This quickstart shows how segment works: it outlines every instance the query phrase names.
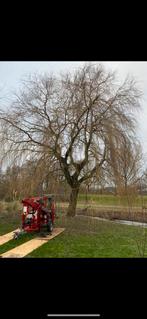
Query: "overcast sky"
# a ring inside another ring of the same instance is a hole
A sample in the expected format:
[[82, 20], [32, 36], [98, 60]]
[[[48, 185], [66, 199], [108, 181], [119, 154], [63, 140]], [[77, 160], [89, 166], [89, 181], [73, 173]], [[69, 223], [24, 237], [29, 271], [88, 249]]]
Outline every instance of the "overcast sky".
[[[50, 72], [57, 73], [61, 71], [73, 70], [81, 65], [86, 62], [8, 62], [0, 62], [0, 81], [1, 95], [7, 102], [7, 97], [10, 97], [11, 93], [19, 88], [20, 84], [20, 80], [26, 75], [38, 72], [40, 73], [45, 72]], [[144, 154], [147, 159], [147, 62], [122, 62], [116, 61], [118, 62], [99, 62], [104, 64], [107, 69], [112, 70], [116, 70], [119, 78], [123, 80], [126, 76], [128, 74], [134, 75], [136, 79], [141, 90], [143, 91], [142, 108], [139, 115], [137, 115], [138, 119], [138, 127], [137, 134], [140, 139], [142, 143]], [[99, 63], [98, 61], [94, 63]]]

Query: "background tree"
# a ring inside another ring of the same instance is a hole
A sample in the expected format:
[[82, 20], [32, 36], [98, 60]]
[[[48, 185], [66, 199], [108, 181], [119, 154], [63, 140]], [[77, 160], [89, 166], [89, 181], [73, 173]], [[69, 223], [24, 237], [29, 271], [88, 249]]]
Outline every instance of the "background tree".
[[[134, 138], [126, 139], [124, 135], [116, 147], [113, 156], [111, 153], [114, 150], [111, 150], [110, 154], [111, 154], [110, 159], [110, 164], [108, 167], [108, 174], [110, 181], [113, 181], [113, 185], [114, 183], [116, 189], [116, 193], [119, 194], [128, 195], [137, 185], [141, 177], [142, 173], [142, 165], [143, 161], [142, 160], [143, 158], [141, 146], [136, 140], [134, 142]], [[113, 162], [112, 160], [113, 157]]]
[[[68, 211], [68, 216], [74, 216], [77, 202], [77, 198], [81, 184], [86, 182], [102, 169], [105, 169], [106, 162], [110, 163], [114, 161], [116, 149], [123, 136], [128, 141], [135, 133], [135, 128], [134, 111], [139, 105], [140, 92], [137, 88], [134, 80], [127, 78], [120, 86], [117, 82], [115, 73], [108, 72], [100, 65], [87, 64], [73, 73], [62, 74], [59, 78], [47, 74], [42, 76], [36, 75], [23, 82], [23, 87], [17, 95], [11, 106], [6, 112], [1, 110], [0, 118], [1, 120], [1, 136], [5, 151], [16, 157], [21, 155], [21, 160], [29, 159], [32, 153], [35, 161], [42, 159], [42, 163], [48, 159], [53, 162], [58, 162], [65, 178], [71, 190]], [[116, 175], [118, 170], [114, 170]]]

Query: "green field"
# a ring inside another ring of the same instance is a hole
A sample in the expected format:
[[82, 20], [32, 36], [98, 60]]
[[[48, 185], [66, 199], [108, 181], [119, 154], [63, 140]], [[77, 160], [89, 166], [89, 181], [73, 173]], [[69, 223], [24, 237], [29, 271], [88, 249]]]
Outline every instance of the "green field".
[[[65, 227], [65, 231], [61, 234], [34, 251], [26, 257], [30, 258], [33, 257], [64, 258], [75, 257], [75, 258], [90, 257], [119, 257], [147, 257], [147, 249], [146, 230], [139, 227], [129, 226], [116, 224], [112, 222], [104, 222], [96, 220], [95, 221], [88, 218], [79, 217], [71, 218], [66, 218], [65, 215], [60, 215], [56, 222], [56, 227]], [[6, 213], [4, 217], [0, 216], [0, 234], [3, 234], [17, 228], [20, 224], [20, 219], [18, 215], [14, 214], [12, 215]], [[15, 247], [32, 238], [31, 235], [27, 235], [17, 240], [12, 240], [7, 243], [0, 246], [0, 254]]]
[[128, 206], [129, 203], [133, 204], [133, 206], [137, 207], [141, 207], [142, 205], [147, 206], [147, 197], [146, 195], [142, 196], [133, 196], [128, 199], [127, 196], [104, 195], [90, 194], [79, 194], [78, 198], [78, 202], [87, 202], [99, 205], [112, 206]]
[[[104, 257], [108, 258], [115, 257], [119, 258], [126, 257], [139, 257], [143, 252], [141, 249], [142, 243], [144, 243], [144, 235], [142, 229], [136, 229], [136, 227], [112, 224], [111, 222], [104, 222], [98, 221], [89, 223], [89, 219], [81, 218], [78, 217], [71, 221], [66, 219], [64, 222], [64, 225], [66, 229], [65, 232], [31, 253], [28, 257], [36, 257], [69, 258], [67, 257], [76, 258], [99, 258]], [[147, 256], [147, 247], [146, 247], [144, 256]], [[138, 244], [140, 243], [139, 247], [140, 251], [138, 249]]]

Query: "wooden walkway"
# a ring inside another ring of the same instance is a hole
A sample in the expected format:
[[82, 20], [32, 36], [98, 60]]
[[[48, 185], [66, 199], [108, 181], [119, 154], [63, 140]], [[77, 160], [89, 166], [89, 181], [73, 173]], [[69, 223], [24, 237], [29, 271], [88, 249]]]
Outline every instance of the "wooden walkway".
[[27, 255], [31, 252], [44, 244], [53, 238], [61, 233], [66, 229], [63, 228], [55, 228], [52, 233], [52, 235], [48, 235], [45, 237], [37, 237], [33, 239], [28, 241], [29, 242], [23, 243], [23, 244], [8, 251], [0, 255], [0, 257], [7, 258], [21, 258]]
[[16, 230], [17, 232], [17, 229], [4, 235], [0, 236], [0, 245], [2, 245], [7, 242], [13, 239], [14, 233]]

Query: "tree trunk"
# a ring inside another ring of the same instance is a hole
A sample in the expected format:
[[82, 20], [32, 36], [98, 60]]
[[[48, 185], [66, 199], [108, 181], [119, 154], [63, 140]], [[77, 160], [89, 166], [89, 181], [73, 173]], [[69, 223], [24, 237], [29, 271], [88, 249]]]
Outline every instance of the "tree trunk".
[[71, 217], [75, 216], [76, 212], [76, 208], [78, 195], [79, 191], [79, 187], [75, 188], [72, 188], [71, 191], [69, 203], [67, 214], [67, 216]]

